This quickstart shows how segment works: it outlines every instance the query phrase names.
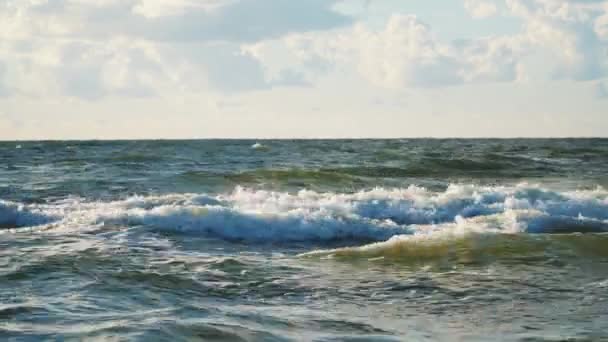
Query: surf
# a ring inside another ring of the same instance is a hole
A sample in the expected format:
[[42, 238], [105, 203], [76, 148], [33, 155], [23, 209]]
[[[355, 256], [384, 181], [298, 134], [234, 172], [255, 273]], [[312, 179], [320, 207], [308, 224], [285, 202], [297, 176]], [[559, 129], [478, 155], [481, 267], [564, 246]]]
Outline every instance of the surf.
[[140, 227], [162, 232], [213, 236], [221, 239], [277, 243], [354, 240], [373, 242], [382, 242], [397, 236], [418, 236], [425, 233], [430, 237], [465, 231], [469, 234], [506, 234], [531, 233], [536, 234], [602, 232], [608, 231], [608, 192], [601, 187], [594, 190], [559, 191], [526, 184], [514, 186], [482, 186], [470, 184], [453, 184], [443, 191], [432, 191], [423, 187], [411, 186], [404, 188], [376, 188], [350, 193], [305, 191], [289, 192], [258, 190], [236, 187], [233, 191], [219, 194], [171, 194], [152, 196], [134, 196], [118, 201], [91, 201], [84, 198], [74, 197], [46, 204], [30, 204], [0, 201], [0, 225], [17, 229], [41, 226], [51, 229], [68, 230]]

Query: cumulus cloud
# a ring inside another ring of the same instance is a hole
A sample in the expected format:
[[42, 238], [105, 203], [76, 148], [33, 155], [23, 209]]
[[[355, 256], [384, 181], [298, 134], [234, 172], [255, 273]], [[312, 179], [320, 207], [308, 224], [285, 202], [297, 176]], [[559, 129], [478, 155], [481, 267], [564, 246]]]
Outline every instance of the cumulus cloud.
[[[505, 0], [505, 5], [510, 16], [517, 18], [523, 23], [521, 31], [510, 34], [482, 36], [458, 41], [446, 41], [438, 38], [433, 29], [413, 15], [393, 14], [381, 29], [375, 25], [359, 24], [352, 28], [322, 32], [292, 34], [277, 41], [265, 41], [250, 45], [249, 50], [269, 69], [282, 60], [276, 56], [284, 55], [283, 61], [291, 61], [293, 67], [309, 70], [308, 65], [322, 65], [342, 69], [349, 66], [368, 81], [379, 86], [398, 89], [410, 87], [432, 87], [485, 82], [510, 82], [542, 77], [546, 79], [566, 79], [580, 81], [602, 78], [606, 74], [608, 57], [606, 53], [608, 46], [602, 35], [602, 24], [607, 14], [607, 2], [591, 0], [567, 1], [563, 0]], [[490, 2], [464, 1], [465, 6], [472, 11], [483, 7], [485, 14], [493, 12], [496, 6]], [[532, 55], [548, 58], [541, 67], [552, 69], [549, 74], [529, 73], [539, 67], [528, 60]], [[326, 69], [318, 73], [327, 74]]]
[[487, 1], [481, 0], [464, 0], [464, 6], [466, 10], [470, 13], [473, 18], [487, 18], [493, 16], [497, 13], [497, 7], [495, 3]]
[[[490, 38], [451, 42], [443, 42], [436, 37], [429, 26], [423, 23], [413, 15], [393, 15], [382, 29], [376, 29], [363, 25], [358, 25], [352, 29], [337, 31], [332, 34], [301, 34], [289, 36], [282, 40], [282, 46], [287, 52], [267, 47], [277, 42], [264, 42], [253, 45], [249, 49], [256, 58], [269, 67], [278, 63], [272, 54], [284, 54], [300, 68], [306, 68], [314, 61], [313, 65], [331, 65], [342, 68], [349, 66], [370, 82], [381, 87], [399, 89], [407, 87], [434, 87], [460, 84], [470, 82], [486, 82], [511, 81], [517, 78], [518, 57], [521, 47], [515, 39], [508, 38]], [[327, 72], [321, 69], [321, 73]]]
[[519, 35], [519, 39], [524, 41], [530, 45], [530, 50], [536, 50], [545, 49], [555, 60], [551, 61], [554, 65], [553, 78], [560, 79], [589, 80], [601, 78], [606, 74], [607, 67], [606, 42], [602, 41], [601, 29], [603, 18], [608, 12], [605, 1], [589, 0], [576, 0], [572, 1], [558, 0], [505, 0], [510, 12], [524, 20], [524, 30]]
[[597, 18], [594, 24], [594, 28], [595, 32], [599, 38], [605, 42], [607, 42], [608, 40], [608, 2], [605, 2], [603, 6], [603, 15], [597, 17]]
[[[593, 0], [504, 0], [500, 10], [521, 22], [521, 31], [509, 34], [495, 35], [482, 33], [478, 36], [456, 41], [441, 39], [434, 29], [413, 15], [394, 13], [383, 22], [359, 22], [334, 10], [337, 0], [24, 0], [0, 2], [0, 94], [40, 96], [68, 95], [93, 100], [109, 96], [140, 97], [187, 91], [238, 92], [290, 86], [308, 86], [331, 73], [354, 75], [375, 86], [394, 89], [450, 86], [468, 83], [511, 82], [530, 78], [527, 58], [533, 55], [550, 56], [546, 63], [551, 69], [551, 79], [596, 80], [606, 76], [608, 67], [608, 2]], [[463, 5], [473, 18], [486, 18], [497, 14], [499, 3], [489, 0], [463, 0]]]
[[9, 92], [32, 96], [47, 96], [68, 95], [93, 100], [109, 96], [150, 96], [172, 91], [243, 91], [285, 86], [308, 85], [299, 72], [293, 70], [274, 77], [267, 77], [258, 61], [241, 51], [241, 43], [280, 37], [288, 33], [330, 29], [350, 24], [351, 19], [332, 10], [335, 1], [319, 0], [301, 1], [281, 0], [26, 0], [0, 2], [0, 59], [9, 71], [0, 74], [0, 88], [4, 94]]
[[235, 0], [200, 0], [196, 1], [190, 0], [173, 0], [169, 1], [165, 0], [140, 0], [132, 5], [132, 12], [147, 18], [157, 18], [167, 16], [178, 16], [190, 11], [201, 11], [210, 12], [221, 8], [235, 2]]
[[153, 88], [168, 80], [170, 68], [158, 58], [156, 46], [147, 42], [116, 38], [105, 42], [78, 40], [52, 41], [34, 40], [23, 46], [18, 43], [0, 43], [0, 58], [4, 58], [9, 66], [4, 76], [6, 83], [10, 85], [13, 91], [21, 95], [38, 97], [47, 96], [69, 95], [91, 100], [109, 95], [126, 96], [145, 96], [154, 94]]
[[384, 30], [374, 31], [362, 26], [357, 28], [349, 39], [345, 37], [341, 38], [346, 48], [352, 50], [345, 53], [355, 55], [357, 67], [361, 73], [377, 84], [390, 87], [443, 85], [457, 83], [459, 79], [457, 62], [451, 55], [449, 47], [437, 43], [429, 28], [412, 16], [394, 15], [388, 22]]
[[290, 32], [296, 32], [327, 29], [350, 24], [352, 19], [331, 9], [338, 0], [310, 0], [306, 1], [274, 0], [128, 0], [121, 1], [111, 0], [84, 1], [80, 0], [41, 0], [37, 1], [10, 2], [0, 5], [0, 12], [10, 30], [9, 37], [17, 34], [42, 37], [81, 37], [93, 39], [107, 39], [117, 35], [165, 41], [254, 41], [281, 36]]

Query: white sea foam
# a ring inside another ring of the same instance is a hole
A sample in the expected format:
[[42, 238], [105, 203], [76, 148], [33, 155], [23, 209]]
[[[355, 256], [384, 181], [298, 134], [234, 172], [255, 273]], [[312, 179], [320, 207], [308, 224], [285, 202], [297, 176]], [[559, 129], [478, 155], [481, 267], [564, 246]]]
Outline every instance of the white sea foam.
[[219, 195], [179, 194], [143, 197], [139, 196], [112, 202], [94, 202], [73, 198], [46, 205], [21, 205], [9, 202], [0, 202], [0, 224], [4, 226], [25, 227], [44, 224], [53, 229], [77, 230], [111, 226], [116, 227], [142, 226], [154, 230], [207, 235], [227, 239], [275, 242], [347, 240], [351, 239], [378, 241], [390, 239], [423, 239], [444, 238], [456, 235], [481, 233], [488, 234], [528, 232], [532, 233], [608, 231], [608, 192], [600, 188], [590, 191], [558, 192], [536, 186], [522, 185], [512, 187], [484, 187], [472, 185], [452, 185], [442, 192], [435, 192], [419, 187], [388, 189], [379, 188], [353, 193], [322, 193], [305, 190], [293, 193], [252, 190], [237, 187], [233, 192]]
[[28, 206], [18, 203], [0, 200], [0, 227], [9, 228], [15, 228], [42, 225], [51, 222], [57, 219], [57, 217], [53, 215], [49, 215], [43, 207], [37, 206]]

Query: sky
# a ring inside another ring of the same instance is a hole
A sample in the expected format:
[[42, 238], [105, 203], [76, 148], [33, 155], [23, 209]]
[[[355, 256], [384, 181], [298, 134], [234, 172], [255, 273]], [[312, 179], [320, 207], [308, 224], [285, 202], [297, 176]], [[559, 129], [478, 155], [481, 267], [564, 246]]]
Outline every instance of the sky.
[[608, 136], [608, 1], [583, 0], [0, 0], [0, 140], [45, 139], [283, 138], [514, 137]]

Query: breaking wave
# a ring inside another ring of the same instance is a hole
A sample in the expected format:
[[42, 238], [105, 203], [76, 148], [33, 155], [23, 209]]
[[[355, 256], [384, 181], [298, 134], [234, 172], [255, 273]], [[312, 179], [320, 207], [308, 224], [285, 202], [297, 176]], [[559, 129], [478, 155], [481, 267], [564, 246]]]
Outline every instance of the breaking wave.
[[23, 204], [0, 200], [0, 229], [7, 229], [43, 225], [57, 220], [56, 216], [45, 214], [45, 209], [35, 206], [27, 206]]
[[206, 235], [223, 239], [274, 243], [328, 241], [354, 241], [381, 242], [364, 248], [373, 250], [418, 241], [455, 241], [464, 236], [528, 233], [567, 233], [608, 232], [608, 192], [602, 189], [562, 192], [525, 184], [511, 187], [492, 187], [460, 184], [450, 186], [444, 191], [438, 192], [415, 186], [391, 189], [379, 188], [353, 193], [326, 193], [304, 190], [294, 193], [254, 190], [238, 187], [230, 193], [217, 195], [195, 194], [171, 194], [159, 196], [133, 197], [121, 201], [95, 202], [80, 198], [71, 198], [48, 204], [22, 204], [0, 201], [0, 225], [10, 231], [35, 227], [70, 230], [131, 227], [142, 227], [163, 232]]

